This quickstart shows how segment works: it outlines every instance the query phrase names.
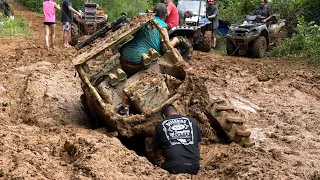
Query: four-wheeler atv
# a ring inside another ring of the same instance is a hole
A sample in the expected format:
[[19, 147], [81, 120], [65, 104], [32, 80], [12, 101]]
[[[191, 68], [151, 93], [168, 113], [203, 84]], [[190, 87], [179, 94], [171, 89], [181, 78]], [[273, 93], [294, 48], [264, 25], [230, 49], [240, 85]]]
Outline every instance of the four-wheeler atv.
[[254, 15], [247, 15], [245, 21], [241, 24], [232, 24], [230, 27], [230, 32], [226, 36], [226, 49], [228, 55], [239, 55], [239, 50], [246, 50], [256, 58], [260, 58], [264, 57], [266, 52], [267, 48], [278, 43], [283, 37], [281, 37], [284, 32], [285, 20], [283, 19], [279, 19], [280, 15], [276, 13], [269, 22], [265, 23], [262, 21], [265, 17]]
[[193, 12], [194, 16], [186, 19], [186, 25], [184, 26], [177, 26], [170, 29], [168, 33], [170, 38], [177, 36], [181, 36], [185, 37], [190, 41], [193, 46], [194, 50], [195, 49], [201, 50], [205, 52], [209, 52], [211, 48], [211, 45], [212, 31], [209, 31], [208, 25], [212, 23], [206, 18], [205, 17], [205, 9], [206, 1], [204, 0], [199, 1], [183, 0], [179, 0], [177, 8], [180, 9], [189, 10]]
[[[79, 55], [73, 60], [76, 69], [82, 81], [82, 87], [83, 93], [81, 97], [81, 102], [84, 108], [91, 118], [93, 122], [102, 122], [107, 129], [110, 135], [116, 136], [121, 139], [128, 138], [127, 141], [140, 140], [140, 142], [135, 142], [134, 146], [132, 150], [142, 150], [141, 154], [146, 155], [150, 161], [156, 163], [160, 162], [157, 155], [153, 154], [151, 146], [156, 123], [163, 118], [160, 115], [160, 110], [163, 105], [169, 103], [173, 103], [178, 107], [184, 103], [183, 114], [193, 117], [196, 121], [204, 138], [210, 142], [214, 142], [218, 141], [217, 134], [224, 136], [226, 140], [235, 142], [244, 147], [248, 147], [254, 144], [250, 139], [251, 132], [246, 130], [243, 119], [239, 115], [232, 107], [228, 106], [229, 103], [223, 99], [211, 99], [207, 90], [205, 84], [198, 81], [199, 77], [196, 77], [189, 64], [185, 62], [177, 50], [171, 45], [159, 24], [155, 20], [152, 14], [144, 14], [136, 17], [116, 31], [110, 32], [104, 37], [96, 39], [91, 46], [87, 46], [82, 48]], [[122, 70], [119, 57], [118, 47], [130, 41], [135, 35], [138, 30], [148, 24], [152, 25], [159, 30], [161, 36], [162, 48], [162, 52], [158, 52], [152, 48], [141, 56], [143, 70], [140, 71], [130, 77]], [[173, 133], [181, 133], [179, 129], [175, 129]], [[114, 51], [107, 51], [112, 48]]]
[[107, 22], [107, 17], [102, 10], [98, 10], [98, 4], [96, 3], [88, 2], [84, 4], [83, 11], [83, 17], [81, 18], [77, 16], [74, 17], [71, 26], [71, 38], [70, 45], [74, 45], [73, 46], [77, 44], [80, 37], [84, 35], [91, 35], [105, 26]]

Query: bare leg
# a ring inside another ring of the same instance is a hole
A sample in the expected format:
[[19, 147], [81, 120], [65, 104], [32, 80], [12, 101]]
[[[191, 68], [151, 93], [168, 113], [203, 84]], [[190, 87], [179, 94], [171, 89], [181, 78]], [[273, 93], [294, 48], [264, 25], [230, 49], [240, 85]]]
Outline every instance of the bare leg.
[[170, 44], [174, 47], [181, 42], [180, 41], [177, 37], [175, 37], [171, 39]]
[[214, 30], [212, 35], [213, 35], [211, 42], [213, 48], [217, 47], [216, 46], [216, 36], [214, 32]]
[[48, 25], [44, 25], [45, 29], [45, 39], [46, 47], [49, 48], [49, 34], [50, 30]]
[[50, 30], [51, 42], [51, 48], [54, 48], [54, 44], [55, 34], [55, 26], [57, 25], [54, 24], [50, 26]]
[[71, 33], [69, 29], [67, 32], [67, 39], [66, 43], [69, 48], [69, 45], [70, 47], [69, 42], [70, 35]]
[[68, 31], [64, 31], [63, 34], [63, 38], [64, 46], [68, 46]]

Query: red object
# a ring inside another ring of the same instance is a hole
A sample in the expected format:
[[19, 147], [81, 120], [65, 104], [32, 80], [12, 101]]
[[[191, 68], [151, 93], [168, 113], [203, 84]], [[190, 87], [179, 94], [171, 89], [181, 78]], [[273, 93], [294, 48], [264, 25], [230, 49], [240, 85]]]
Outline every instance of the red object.
[[178, 26], [179, 22], [179, 18], [178, 11], [175, 5], [171, 2], [169, 2], [167, 7], [168, 13], [167, 18], [166, 16], [165, 22], [168, 26], [170, 28], [177, 26]]

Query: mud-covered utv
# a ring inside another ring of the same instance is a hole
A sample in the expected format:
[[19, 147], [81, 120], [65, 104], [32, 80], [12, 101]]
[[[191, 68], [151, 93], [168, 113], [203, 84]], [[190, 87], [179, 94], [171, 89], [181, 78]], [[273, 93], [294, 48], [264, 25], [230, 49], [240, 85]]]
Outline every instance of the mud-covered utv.
[[194, 49], [199, 50], [206, 52], [210, 52], [211, 46], [212, 31], [209, 30], [209, 26], [211, 23], [205, 16], [206, 4], [206, 0], [197, 1], [187, 0], [179, 0], [178, 3], [177, 7], [178, 9], [182, 9], [186, 11], [191, 11], [193, 12], [193, 16], [191, 18], [187, 18], [185, 22], [186, 24], [187, 25], [173, 27], [168, 31], [170, 39], [171, 38], [178, 36], [186, 37], [190, 42], [193, 46]]
[[231, 24], [229, 32], [226, 36], [226, 50], [228, 55], [239, 55], [239, 50], [244, 50], [248, 51], [248, 54], [254, 56], [252, 57], [260, 58], [264, 57], [266, 52], [267, 48], [280, 42], [284, 38], [285, 32], [284, 28], [285, 24], [285, 20], [280, 18], [280, 14], [274, 14], [272, 18], [269, 22], [265, 23], [264, 24], [262, 20], [266, 18], [256, 15], [246, 15], [246, 20], [241, 24]]
[[[86, 111], [94, 122], [102, 122], [110, 134], [122, 138], [130, 138], [139, 137], [143, 145], [136, 142], [135, 148], [143, 149], [144, 153], [151, 161], [155, 163], [159, 160], [152, 152], [151, 143], [157, 121], [161, 120], [160, 110], [163, 105], [168, 103], [172, 103], [178, 106], [182, 104], [185, 104], [184, 114], [192, 117], [196, 120], [204, 138], [211, 142], [218, 141], [217, 134], [222, 134], [229, 141], [233, 141], [245, 147], [254, 145], [250, 140], [250, 131], [247, 131], [243, 125], [244, 122], [233, 108], [229, 107], [227, 101], [219, 99], [210, 100], [209, 96], [203, 83], [198, 82], [191, 71], [192, 67], [185, 62], [177, 50], [171, 46], [159, 24], [154, 20], [153, 15], [144, 14], [133, 18], [130, 22], [112, 33], [108, 33], [105, 37], [96, 39], [90, 46], [83, 47], [79, 52], [80, 53], [73, 61], [76, 69], [83, 83], [82, 84], [83, 95], [81, 97], [81, 102]], [[130, 41], [135, 36], [136, 32], [147, 24], [152, 25], [160, 31], [161, 37], [162, 48], [161, 52], [151, 49], [141, 56], [143, 69], [130, 77], [122, 70], [120, 62], [118, 48]], [[174, 133], [180, 133], [176, 129]], [[113, 48], [113, 52], [108, 50]]]
[[79, 38], [83, 36], [84, 35], [91, 35], [102, 28], [107, 24], [107, 17], [101, 9], [100, 11], [97, 3], [87, 2], [88, 3], [84, 3], [83, 11], [83, 15], [81, 18], [78, 16], [74, 16], [73, 21], [71, 24], [71, 38], [70, 45], [75, 46], [78, 42]]

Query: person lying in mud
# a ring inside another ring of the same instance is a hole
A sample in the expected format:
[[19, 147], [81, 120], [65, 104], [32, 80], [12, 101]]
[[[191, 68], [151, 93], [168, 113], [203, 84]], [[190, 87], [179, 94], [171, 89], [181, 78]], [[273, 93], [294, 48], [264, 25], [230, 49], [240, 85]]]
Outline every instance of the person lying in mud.
[[158, 122], [155, 128], [155, 131], [153, 143], [153, 152], [162, 154], [165, 158], [165, 161], [161, 167], [169, 172], [169, 173], [174, 174], [186, 173], [191, 174], [197, 174], [200, 167], [200, 143], [202, 139], [200, 131], [195, 121], [188, 117], [180, 115], [175, 107], [171, 104], [165, 104], [161, 110], [161, 115], [165, 118]]
[[[160, 33], [152, 24], [148, 24], [143, 27], [137, 32], [132, 40], [124, 45], [120, 50], [120, 63], [122, 68], [128, 76], [131, 76], [139, 71], [143, 69], [143, 63], [141, 60], [141, 55], [148, 52], [150, 48], [154, 48], [157, 52], [161, 52], [161, 38]], [[153, 11], [155, 14], [154, 18], [159, 24], [165, 32], [166, 36], [168, 34], [167, 29], [167, 25], [164, 21], [166, 17], [167, 13], [167, 9], [165, 3], [157, 3]], [[177, 38], [173, 38], [171, 41], [171, 45], [175, 46], [180, 40]], [[169, 39], [169, 37], [166, 38]]]

